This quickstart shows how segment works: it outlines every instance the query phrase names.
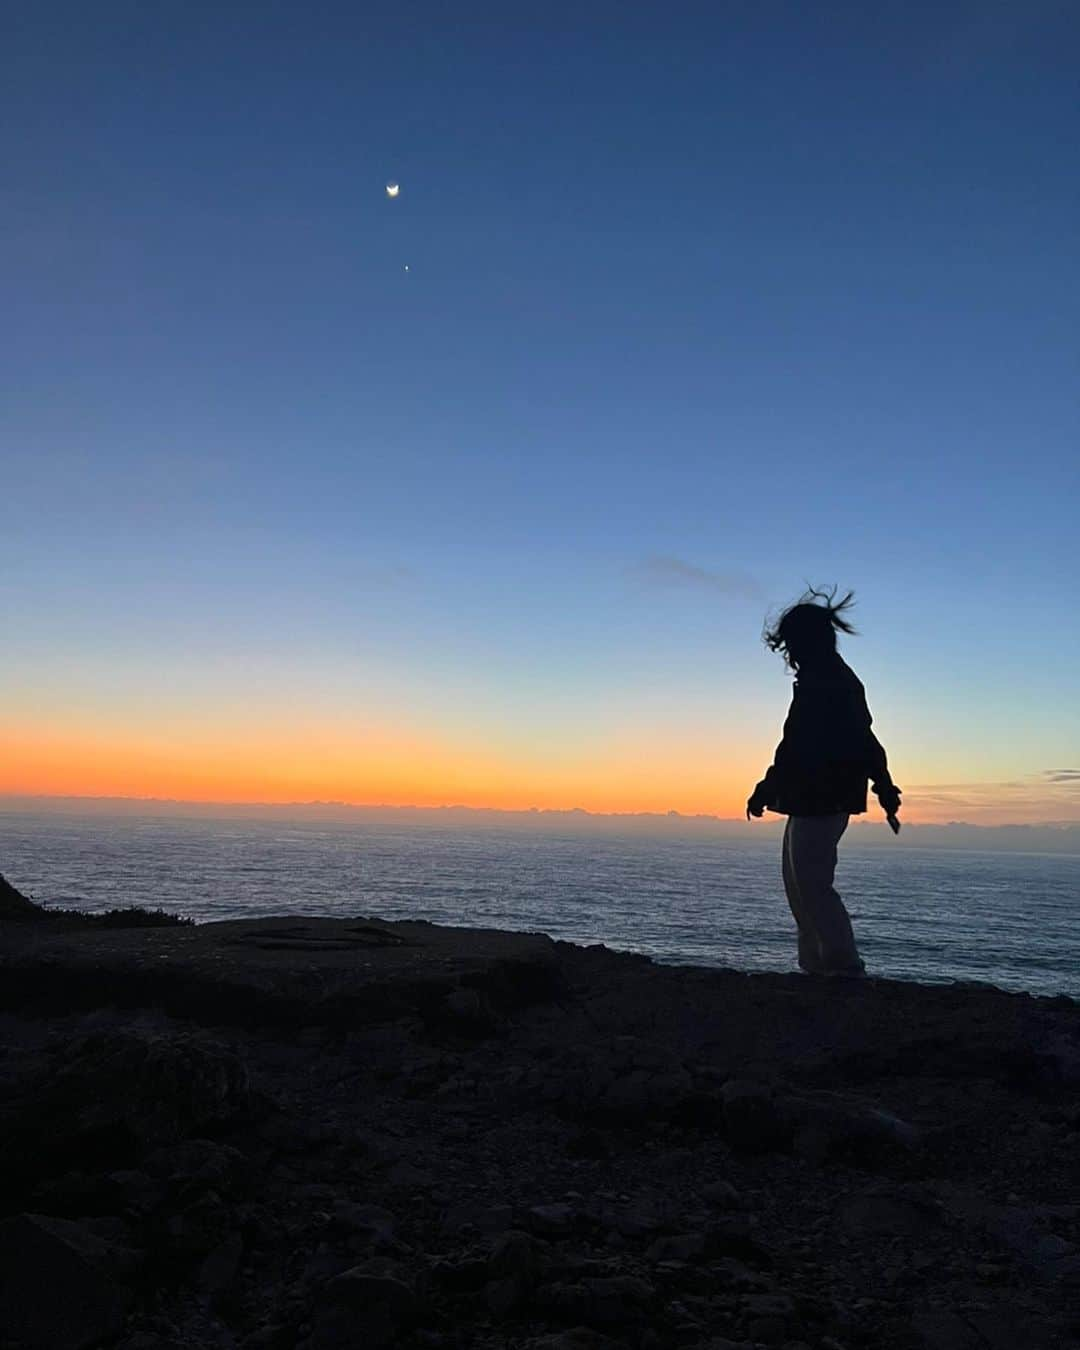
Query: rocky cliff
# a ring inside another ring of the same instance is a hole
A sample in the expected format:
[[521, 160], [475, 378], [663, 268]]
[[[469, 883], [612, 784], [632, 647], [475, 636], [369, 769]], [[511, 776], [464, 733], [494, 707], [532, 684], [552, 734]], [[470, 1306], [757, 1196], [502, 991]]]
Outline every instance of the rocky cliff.
[[1080, 1008], [1068, 999], [1038, 999], [974, 987], [831, 981], [656, 965], [643, 958], [526, 935], [357, 918], [348, 921], [292, 918], [131, 931], [0, 921], [0, 1342], [10, 1350], [186, 1350], [200, 1346], [276, 1350], [395, 1346], [534, 1350], [762, 1346], [801, 1350], [1047, 1350], [1080, 1344]]

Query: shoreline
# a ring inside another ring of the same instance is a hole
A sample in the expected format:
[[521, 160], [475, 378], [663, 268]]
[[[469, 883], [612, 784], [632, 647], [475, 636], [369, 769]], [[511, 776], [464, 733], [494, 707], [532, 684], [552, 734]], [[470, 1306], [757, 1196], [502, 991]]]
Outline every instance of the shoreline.
[[[1011, 1345], [1050, 1350], [1080, 1337], [1080, 1005], [1068, 998], [882, 980], [843, 982], [655, 963], [645, 957], [494, 929], [284, 915], [258, 921], [110, 930], [0, 920], [0, 1173], [0, 1315], [26, 1350], [177, 1350], [191, 1346], [326, 1350], [353, 1345], [498, 1350], [590, 1350], [774, 1346], [815, 1350], [972, 1350]], [[61, 1310], [81, 1306], [80, 1331]]]

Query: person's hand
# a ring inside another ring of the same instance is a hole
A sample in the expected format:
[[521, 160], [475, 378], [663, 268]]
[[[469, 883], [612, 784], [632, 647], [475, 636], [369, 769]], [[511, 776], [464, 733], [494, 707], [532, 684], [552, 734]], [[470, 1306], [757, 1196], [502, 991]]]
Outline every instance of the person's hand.
[[895, 784], [889, 783], [882, 785], [876, 789], [876, 794], [887, 818], [896, 816], [900, 808], [901, 802], [901, 791]]
[[763, 814], [766, 805], [756, 791], [748, 800], [746, 806], [746, 817], [748, 821], [751, 817], [760, 818]]

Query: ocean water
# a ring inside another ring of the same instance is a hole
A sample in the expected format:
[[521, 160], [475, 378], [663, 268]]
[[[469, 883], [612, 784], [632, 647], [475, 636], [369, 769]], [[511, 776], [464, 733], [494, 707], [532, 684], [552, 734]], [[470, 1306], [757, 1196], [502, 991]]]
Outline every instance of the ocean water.
[[[131, 903], [159, 907], [203, 921], [284, 913], [422, 918], [442, 923], [541, 931], [557, 938], [643, 952], [661, 961], [773, 971], [794, 970], [794, 926], [781, 888], [777, 834], [759, 840], [540, 833], [269, 820], [34, 815], [0, 812], [0, 873], [39, 901], [98, 910]], [[1034, 993], [1080, 995], [1080, 858], [1071, 855], [861, 846], [843, 841], [836, 883], [851, 913], [862, 953], [872, 974], [930, 982], [977, 981]]]

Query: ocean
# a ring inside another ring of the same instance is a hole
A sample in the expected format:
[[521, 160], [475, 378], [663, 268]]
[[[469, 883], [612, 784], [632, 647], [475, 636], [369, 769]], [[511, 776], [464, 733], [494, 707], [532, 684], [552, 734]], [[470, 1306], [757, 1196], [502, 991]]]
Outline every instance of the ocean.
[[[286, 913], [421, 918], [440, 923], [546, 932], [555, 938], [645, 953], [660, 961], [777, 972], [794, 970], [794, 928], [782, 890], [776, 832], [760, 840], [423, 827], [301, 821], [0, 813], [0, 873], [40, 902], [96, 910], [131, 904], [159, 907], [203, 921]], [[1012, 990], [1080, 997], [1080, 859], [1074, 855], [869, 846], [843, 841], [836, 883], [852, 915], [859, 946], [872, 975], [928, 982], [977, 981]]]

